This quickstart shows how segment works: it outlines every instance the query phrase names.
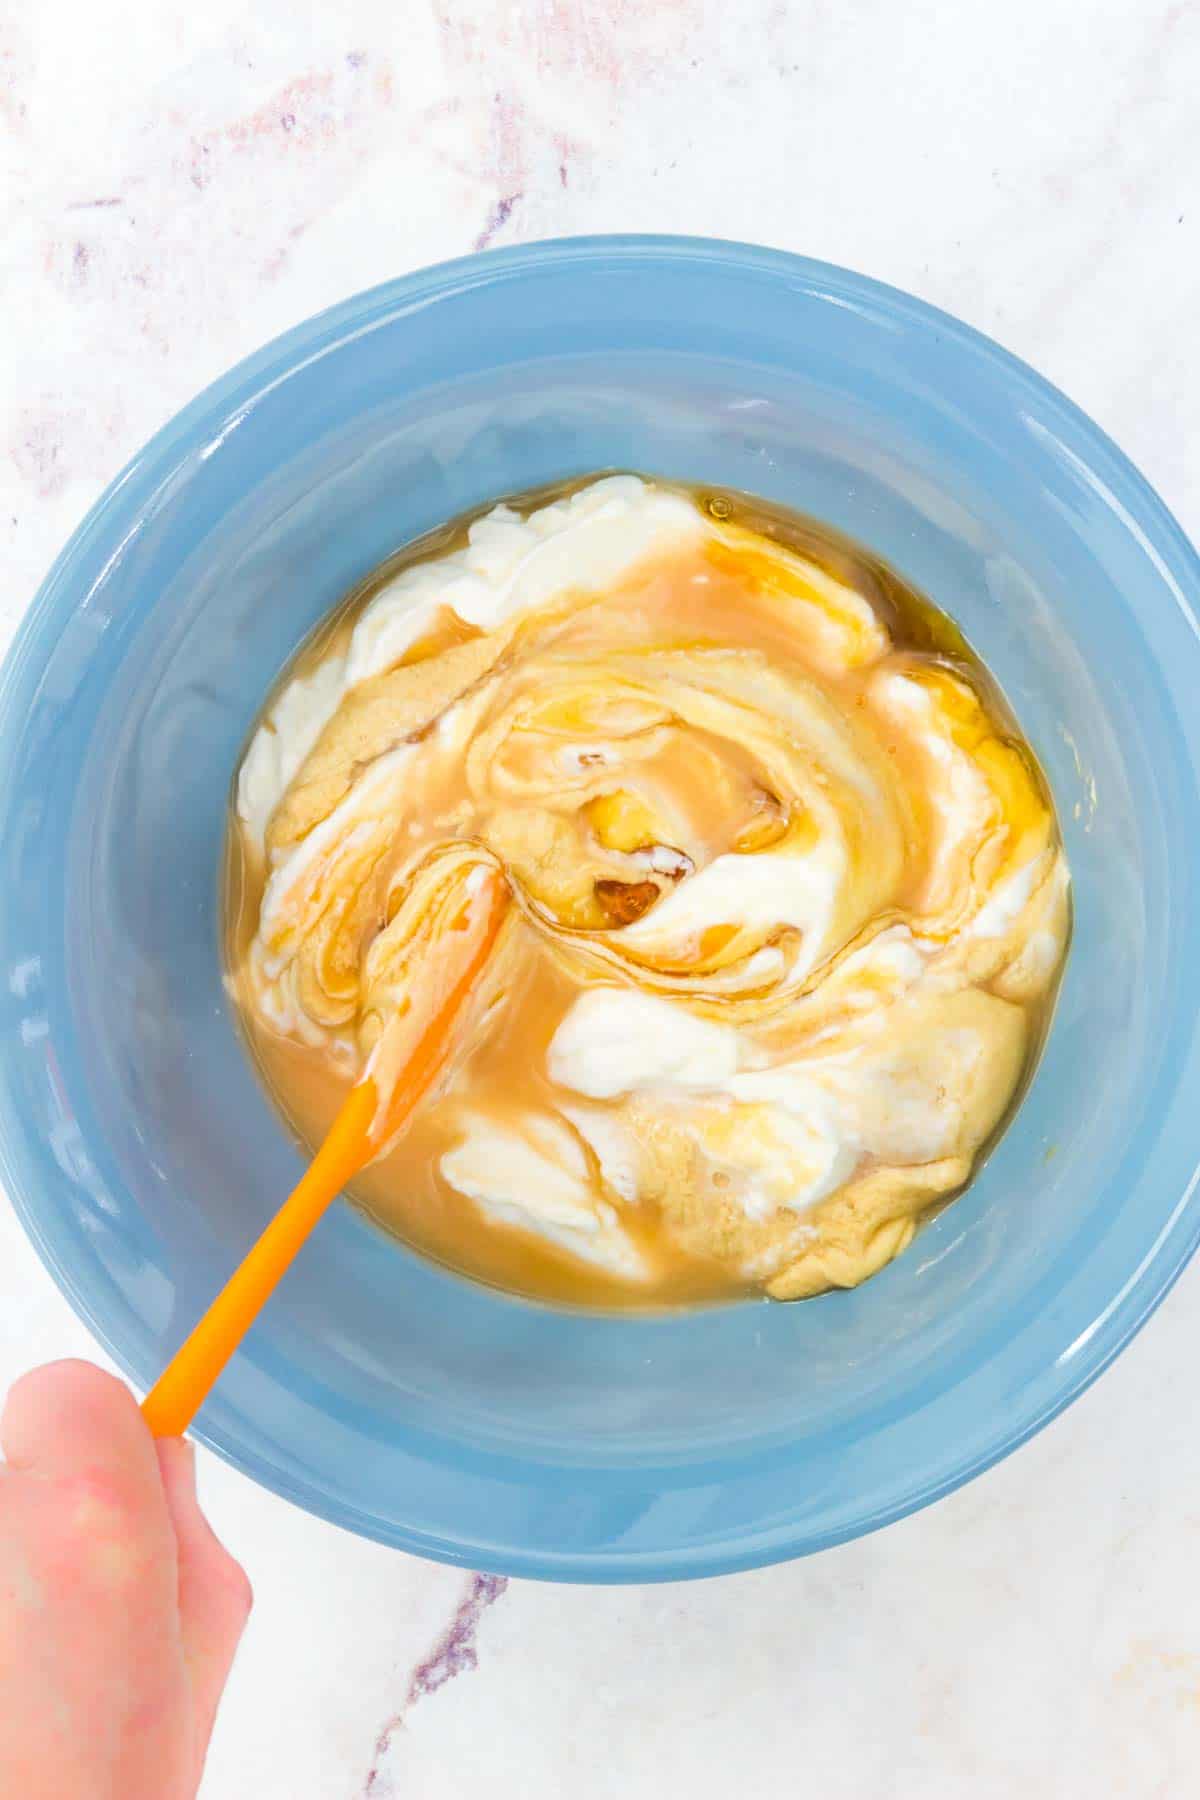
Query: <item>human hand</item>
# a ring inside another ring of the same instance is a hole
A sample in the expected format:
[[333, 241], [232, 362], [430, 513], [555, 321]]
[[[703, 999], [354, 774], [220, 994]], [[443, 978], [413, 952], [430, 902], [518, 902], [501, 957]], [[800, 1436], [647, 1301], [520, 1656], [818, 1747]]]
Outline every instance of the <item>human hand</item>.
[[193, 1450], [183, 1440], [154, 1441], [124, 1384], [84, 1362], [50, 1364], [21, 1378], [10, 1392], [0, 1428], [5, 1465], [0, 1468], [0, 1794], [33, 1800], [194, 1800], [219, 1700], [252, 1602], [248, 1578], [215, 1537], [197, 1502]]

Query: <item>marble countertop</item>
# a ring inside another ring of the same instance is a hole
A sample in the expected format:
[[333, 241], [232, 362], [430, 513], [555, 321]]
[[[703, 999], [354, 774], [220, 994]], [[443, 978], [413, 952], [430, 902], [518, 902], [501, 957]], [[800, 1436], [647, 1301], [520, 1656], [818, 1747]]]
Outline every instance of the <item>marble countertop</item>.
[[[267, 338], [341, 296], [418, 265], [484, 246], [585, 230], [674, 230], [761, 240], [850, 265], [917, 292], [994, 335], [1066, 389], [1136, 460], [1194, 536], [1200, 536], [1200, 6], [1179, 0], [906, 0], [741, 0], [345, 0], [336, 8], [259, 5], [14, 0], [0, 31], [0, 309], [5, 345], [0, 406], [1, 628], [6, 639], [59, 545], [112, 474], [197, 389]], [[216, 1525], [253, 1575], [258, 1604], [213, 1743], [204, 1800], [458, 1800], [475, 1791], [522, 1800], [656, 1800], [661, 1793], [768, 1800], [810, 1788], [828, 1800], [1149, 1799], [1195, 1791], [1200, 1767], [1200, 1432], [1183, 1424], [1179, 1400], [1200, 1352], [1198, 1264], [1115, 1368], [1041, 1438], [949, 1500], [876, 1536], [791, 1566], [687, 1587], [596, 1590], [508, 1583], [412, 1561], [307, 1518], [206, 1457], [201, 1480]], [[91, 1347], [6, 1211], [0, 1211], [0, 1374]]]

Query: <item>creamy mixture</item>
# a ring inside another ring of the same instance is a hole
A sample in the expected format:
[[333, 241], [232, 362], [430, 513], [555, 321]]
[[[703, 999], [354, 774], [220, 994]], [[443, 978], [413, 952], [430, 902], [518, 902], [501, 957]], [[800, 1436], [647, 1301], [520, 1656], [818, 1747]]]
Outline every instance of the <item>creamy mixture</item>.
[[273, 697], [240, 769], [231, 842], [230, 974], [256, 1058], [289, 1117], [310, 1144], [320, 1137], [405, 993], [405, 970], [465, 869], [498, 860], [516, 899], [448, 1076], [398, 1144], [365, 1175], [358, 1196], [379, 1218], [438, 1258], [509, 1287], [560, 1298], [644, 1304], [759, 1288], [782, 1299], [861, 1282], [909, 1244], [921, 1216], [959, 1191], [1016, 1098], [1044, 1029], [1069, 933], [1068, 877], [1051, 802], [1036, 766], [984, 671], [949, 625], [878, 566], [787, 517], [616, 475], [527, 510], [501, 505], [341, 610]]

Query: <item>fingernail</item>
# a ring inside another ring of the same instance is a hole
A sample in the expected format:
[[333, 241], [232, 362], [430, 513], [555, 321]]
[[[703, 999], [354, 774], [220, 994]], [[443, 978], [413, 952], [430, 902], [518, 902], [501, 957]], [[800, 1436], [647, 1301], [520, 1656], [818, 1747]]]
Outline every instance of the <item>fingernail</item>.
[[160, 1465], [165, 1477], [169, 1471], [173, 1480], [184, 1483], [194, 1492], [196, 1484], [195, 1446], [188, 1440], [183, 1438], [159, 1439], [156, 1445]]

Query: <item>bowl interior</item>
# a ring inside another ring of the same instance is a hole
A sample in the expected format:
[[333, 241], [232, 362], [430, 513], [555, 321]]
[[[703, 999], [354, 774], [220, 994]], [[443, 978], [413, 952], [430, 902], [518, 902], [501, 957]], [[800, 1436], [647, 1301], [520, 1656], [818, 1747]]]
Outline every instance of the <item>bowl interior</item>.
[[862, 1290], [793, 1306], [751, 1304], [646, 1320], [567, 1314], [487, 1292], [421, 1262], [341, 1206], [324, 1223], [202, 1415], [203, 1434], [262, 1480], [353, 1527], [437, 1555], [534, 1573], [595, 1578], [709, 1572], [832, 1542], [929, 1498], [1020, 1439], [1103, 1365], [1178, 1271], [1197, 1230], [1185, 1200], [1197, 1162], [1185, 1095], [1197, 1086], [1197, 743], [1196, 561], [1167, 516], [1110, 444], [1029, 372], [928, 309], [840, 272], [728, 247], [627, 242], [551, 247], [459, 265], [367, 295], [272, 346], [181, 415], [113, 488], [53, 572], [7, 670], [2, 718], [6, 822], [0, 845], [0, 950], [7, 979], [0, 1098], [6, 1172], [37, 1243], [70, 1294], [132, 1374], [150, 1379], [295, 1178], [301, 1163], [239, 1049], [220, 983], [217, 871], [231, 772], [265, 689], [306, 631], [350, 586], [404, 541], [495, 497], [591, 470], [621, 468], [751, 491], [826, 519], [881, 554], [955, 616], [1005, 687], [1055, 789], [1075, 881], [1076, 931], [1056, 1019], [1033, 1089], [972, 1189]]

